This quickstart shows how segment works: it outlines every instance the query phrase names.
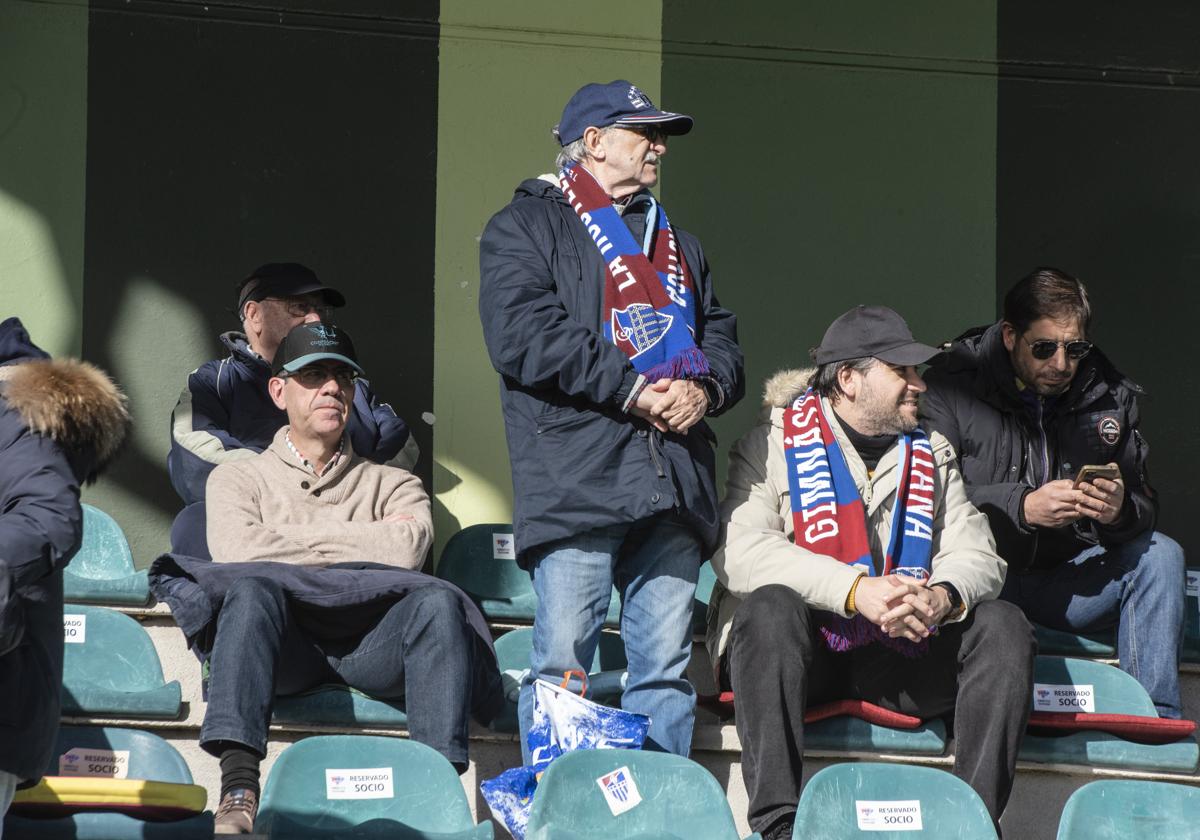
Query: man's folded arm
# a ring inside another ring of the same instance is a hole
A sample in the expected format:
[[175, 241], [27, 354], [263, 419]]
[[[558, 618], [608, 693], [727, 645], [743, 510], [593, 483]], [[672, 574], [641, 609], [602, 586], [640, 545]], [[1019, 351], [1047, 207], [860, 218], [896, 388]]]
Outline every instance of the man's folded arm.
[[253, 481], [243, 477], [236, 466], [228, 465], [215, 469], [209, 476], [207, 493], [206, 516], [207, 542], [214, 562], [253, 562], [270, 561], [319, 566], [334, 562], [311, 549], [306, 543], [287, 536], [269, 527], [262, 521], [257, 488]]

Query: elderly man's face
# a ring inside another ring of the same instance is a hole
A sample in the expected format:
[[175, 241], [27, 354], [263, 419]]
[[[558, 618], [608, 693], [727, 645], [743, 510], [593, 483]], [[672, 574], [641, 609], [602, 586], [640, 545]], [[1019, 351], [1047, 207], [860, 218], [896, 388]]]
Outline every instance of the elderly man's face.
[[328, 440], [339, 438], [347, 422], [355, 391], [355, 371], [343, 363], [333, 360], [322, 360], [309, 364], [294, 373], [272, 378], [269, 383], [270, 394], [276, 406], [287, 411], [289, 425], [303, 436]]
[[322, 294], [315, 293], [296, 296], [280, 297], [270, 297], [246, 303], [246, 325], [253, 348], [269, 361], [288, 332], [297, 325], [322, 320], [329, 314], [330, 308]]
[[666, 153], [667, 135], [655, 126], [633, 129], [621, 127], [614, 127], [603, 135], [601, 141], [605, 150], [604, 165], [607, 171], [607, 183], [614, 187], [626, 187], [649, 188], [656, 184], [659, 176], [660, 159]]

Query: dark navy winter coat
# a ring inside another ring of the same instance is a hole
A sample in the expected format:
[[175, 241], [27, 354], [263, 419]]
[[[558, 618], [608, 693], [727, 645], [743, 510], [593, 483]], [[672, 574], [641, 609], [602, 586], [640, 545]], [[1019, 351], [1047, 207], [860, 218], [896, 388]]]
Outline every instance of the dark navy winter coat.
[[[216, 465], [226, 461], [231, 450], [265, 451], [277, 431], [287, 423], [286, 413], [275, 406], [268, 392], [270, 365], [250, 349], [244, 333], [226, 332], [220, 338], [229, 351], [228, 357], [207, 362], [191, 373], [172, 415], [172, 441], [168, 457], [168, 470], [174, 488], [186, 505], [204, 500], [207, 477]], [[365, 378], [356, 382], [355, 398], [347, 427], [355, 451], [376, 463], [388, 463], [400, 453], [410, 438], [409, 428], [387, 403], [378, 402]]]
[[[970, 500], [988, 517], [1000, 554], [1015, 572], [1062, 563], [1095, 544], [1121, 544], [1154, 526], [1158, 506], [1147, 477], [1148, 447], [1139, 430], [1138, 396], [1143, 390], [1117, 370], [1097, 347], [1080, 362], [1068, 391], [1055, 398], [1022, 397], [1015, 383], [1015, 376], [998, 324], [970, 331], [953, 342], [948, 352], [934, 361], [924, 377], [929, 389], [921, 401], [927, 427], [943, 433], [957, 451]], [[1125, 484], [1126, 502], [1119, 520], [1106, 527], [1086, 518], [1064, 528], [1039, 528], [1026, 525], [1021, 512], [1025, 495], [1051, 480], [1073, 479], [1082, 465], [1117, 462]]]
[[102, 372], [92, 366], [70, 360], [52, 361], [31, 342], [19, 319], [11, 318], [0, 324], [0, 580], [0, 752], [0, 769], [28, 781], [39, 778], [50, 761], [59, 722], [63, 653], [63, 588], [61, 572], [80, 545], [82, 520], [79, 498], [80, 484], [91, 477], [116, 453], [129, 425], [123, 397]]
[[[714, 466], [714, 435], [703, 420], [684, 435], [661, 433], [620, 409], [638, 377], [626, 353], [601, 337], [605, 267], [601, 255], [558, 187], [543, 179], [529, 179], [519, 186], [511, 203], [492, 218], [481, 239], [479, 308], [489, 355], [501, 378], [501, 396], [514, 488], [514, 531], [519, 560], [535, 546], [604, 526], [635, 521], [677, 509], [711, 551], [717, 538], [719, 521]], [[675, 229], [694, 286], [698, 308], [695, 340], [706, 356], [723, 397], [716, 414], [734, 405], [744, 393], [743, 358], [737, 342], [736, 317], [717, 302], [707, 261], [695, 236]], [[640, 243], [646, 219], [636, 200], [622, 218]]]

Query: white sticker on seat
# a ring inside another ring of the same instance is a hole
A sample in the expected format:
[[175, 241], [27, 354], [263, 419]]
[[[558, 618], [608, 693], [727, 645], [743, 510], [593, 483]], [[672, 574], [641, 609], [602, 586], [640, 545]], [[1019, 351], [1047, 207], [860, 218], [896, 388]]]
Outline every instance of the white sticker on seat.
[[502, 559], [515, 560], [516, 558], [514, 535], [506, 533], [493, 533], [493, 555], [494, 559]]
[[326, 795], [329, 800], [371, 799], [394, 798], [393, 779], [393, 767], [382, 768], [326, 769]]
[[85, 643], [86, 637], [86, 620], [87, 616], [84, 614], [63, 614], [64, 638], [64, 643], [71, 643], [80, 644]]
[[73, 747], [59, 756], [58, 775], [72, 777], [97, 777], [119, 779], [128, 779], [130, 750], [113, 750]]
[[858, 829], [862, 831], [923, 831], [921, 804], [919, 800], [897, 800], [891, 801], [855, 800]]
[[1193, 597], [1200, 597], [1200, 570], [1188, 570], [1186, 573], [1186, 596]]
[[1094, 686], [1090, 684], [1068, 685], [1034, 683], [1034, 711], [1063, 712], [1085, 712], [1092, 713], [1096, 712]]
[[624, 766], [602, 776], [596, 780], [601, 789], [608, 807], [614, 816], [627, 812], [642, 802], [641, 794], [628, 767]]

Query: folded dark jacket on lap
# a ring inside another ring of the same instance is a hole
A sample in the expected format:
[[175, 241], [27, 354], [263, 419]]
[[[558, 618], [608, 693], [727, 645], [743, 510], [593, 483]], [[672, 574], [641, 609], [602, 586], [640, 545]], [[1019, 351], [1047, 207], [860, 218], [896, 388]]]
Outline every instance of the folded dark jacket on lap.
[[342, 563], [326, 567], [295, 566], [279, 562], [222, 563], [174, 554], [165, 554], [156, 559], [149, 569], [149, 587], [157, 599], [169, 605], [176, 623], [201, 661], [207, 661], [215, 637], [216, 621], [228, 590], [235, 581], [248, 577], [265, 577], [280, 583], [293, 606], [300, 626], [315, 641], [336, 646], [368, 632], [389, 608], [415, 590], [432, 585], [453, 592], [462, 604], [465, 617], [476, 638], [477, 673], [485, 674], [484, 685], [476, 686], [477, 704], [481, 697], [500, 692], [500, 678], [490, 631], [480, 610], [462, 590], [447, 581], [416, 571], [368, 562]]

